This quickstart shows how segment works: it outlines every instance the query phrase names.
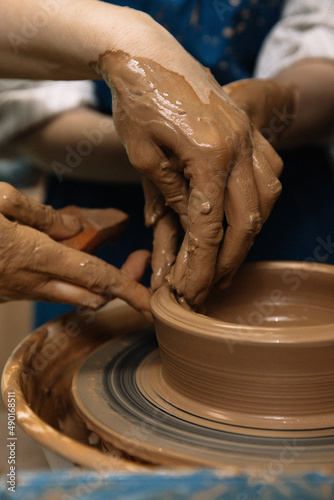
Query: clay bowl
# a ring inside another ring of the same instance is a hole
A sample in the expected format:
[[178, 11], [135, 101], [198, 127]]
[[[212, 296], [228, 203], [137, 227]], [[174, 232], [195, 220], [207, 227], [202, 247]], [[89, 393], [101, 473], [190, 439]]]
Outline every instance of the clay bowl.
[[[292, 447], [298, 434], [311, 433], [312, 439], [302, 440], [302, 449], [310, 444], [310, 450], [296, 449], [296, 467], [302, 463], [303, 471], [314, 470], [315, 464], [333, 465], [333, 437], [332, 409], [333, 405], [333, 298], [334, 284], [333, 267], [317, 264], [269, 263], [247, 266], [237, 276], [231, 288], [210, 297], [206, 305], [206, 315], [184, 311], [168, 288], [157, 291], [152, 303], [162, 360], [162, 369], [157, 356], [156, 382], [153, 389], [161, 390], [182, 420], [185, 415], [203, 415], [203, 418], [191, 419], [212, 431], [218, 429], [227, 435], [232, 450], [224, 462], [224, 472], [228, 465], [236, 463], [237, 470], [242, 472], [240, 463], [267, 471], [274, 458], [285, 454], [286, 441], [280, 439], [272, 455], [257, 453], [255, 461], [253, 453], [265, 440], [251, 437], [247, 440], [236, 434], [278, 433], [290, 432]], [[151, 471], [151, 467], [123, 456], [106, 454], [76, 411], [71, 390], [75, 375], [90, 357], [114, 342], [127, 344], [124, 336], [137, 335], [136, 331], [147, 326], [142, 317], [128, 305], [116, 299], [97, 312], [79, 309], [53, 320], [31, 333], [15, 350], [7, 362], [2, 379], [3, 400], [8, 401], [8, 394], [14, 392], [16, 400], [16, 423], [46, 450], [48, 458], [53, 467], [74, 464], [99, 470]], [[236, 450], [247, 455], [243, 463]], [[258, 439], [252, 448], [247, 441]], [[230, 435], [236, 435], [235, 443], [231, 441]], [[287, 458], [289, 472], [293, 466]], [[142, 432], [145, 441], [149, 433]], [[140, 431], [146, 428], [139, 424]], [[154, 433], [154, 425], [149, 434]]]
[[287, 262], [245, 264], [235, 277], [231, 286], [223, 291], [213, 290], [203, 306], [202, 314], [186, 310], [178, 303], [172, 290], [167, 286], [158, 290], [151, 301], [162, 365], [162, 378], [166, 397], [191, 415], [198, 415], [208, 420], [229, 425], [233, 432], [269, 435], [321, 436], [334, 426], [334, 266], [315, 263]]

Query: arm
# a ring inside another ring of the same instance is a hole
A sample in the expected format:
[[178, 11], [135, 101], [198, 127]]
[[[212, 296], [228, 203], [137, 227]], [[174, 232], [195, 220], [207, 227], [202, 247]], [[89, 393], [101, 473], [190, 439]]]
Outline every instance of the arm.
[[280, 83], [290, 82], [298, 89], [299, 95], [299, 105], [296, 113], [296, 117], [291, 121], [291, 125], [287, 128], [286, 133], [277, 143], [277, 148], [285, 148], [298, 146], [324, 140], [334, 132], [334, 60], [318, 59], [310, 59], [301, 61], [287, 68], [277, 75], [276, 80]]
[[125, 149], [116, 132], [112, 117], [104, 115], [90, 108], [77, 108], [57, 115], [48, 121], [19, 136], [15, 142], [20, 151], [26, 156], [32, 159], [34, 163], [43, 169], [56, 175], [60, 182], [64, 178], [68, 178], [115, 183], [134, 183], [141, 182], [141, 176], [133, 167], [129, 161]]
[[290, 120], [290, 125], [286, 128], [286, 132], [277, 143], [277, 148], [292, 147], [320, 140], [324, 142], [333, 131], [334, 99], [334, 6], [333, 0], [323, 0], [317, 3], [310, 0], [286, 0], [284, 6], [280, 20], [269, 34], [260, 52], [255, 69], [255, 76], [262, 78], [272, 78], [280, 84], [293, 83], [299, 94], [299, 104], [295, 119]]
[[[43, 7], [35, 0], [11, 0], [1, 20], [0, 53], [3, 57], [2, 76], [54, 79], [104, 78], [110, 87], [113, 98], [114, 123], [131, 162], [139, 172], [148, 177], [162, 194], [165, 203], [178, 214], [184, 231], [184, 238], [169, 276], [170, 283], [189, 304], [196, 307], [204, 299], [211, 284], [222, 276], [232, 276], [243, 260], [255, 236], [262, 226], [280, 192], [280, 184], [277, 177], [281, 169], [281, 161], [270, 145], [252, 125], [248, 117], [232, 101], [213, 78], [210, 72], [189, 55], [171, 35], [148, 16], [133, 10], [90, 0], [73, 0], [47, 17], [46, 23], [20, 44], [15, 45], [9, 35], [23, 35], [22, 19], [33, 20]], [[150, 223], [156, 224], [164, 213], [165, 205], [152, 210]]]
[[[40, 2], [36, 0], [13, 0], [1, 8], [0, 34], [0, 48], [1, 60], [0, 77], [6, 78], [61, 79], [95, 79], [99, 77], [91, 65], [106, 51], [116, 52], [121, 50], [135, 56], [148, 57], [174, 70], [187, 71], [191, 66], [186, 53], [171, 35], [147, 15], [141, 12], [92, 0], [72, 0], [64, 5], [60, 2]], [[186, 62], [186, 68], [182, 69], [182, 62]], [[176, 51], [179, 57], [174, 57]]]

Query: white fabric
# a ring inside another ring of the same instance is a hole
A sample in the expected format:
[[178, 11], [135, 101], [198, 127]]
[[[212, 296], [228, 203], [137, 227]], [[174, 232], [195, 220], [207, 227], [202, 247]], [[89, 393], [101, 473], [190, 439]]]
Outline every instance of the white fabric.
[[334, 0], [286, 0], [280, 21], [274, 27], [268, 35], [264, 42], [258, 57], [254, 76], [264, 78], [275, 76], [278, 72], [302, 59], [309, 58], [321, 58], [334, 60]]
[[96, 102], [92, 81], [39, 81], [12, 79], [0, 79], [0, 150], [18, 134], [30, 128], [31, 127], [67, 110], [82, 106], [94, 106]]

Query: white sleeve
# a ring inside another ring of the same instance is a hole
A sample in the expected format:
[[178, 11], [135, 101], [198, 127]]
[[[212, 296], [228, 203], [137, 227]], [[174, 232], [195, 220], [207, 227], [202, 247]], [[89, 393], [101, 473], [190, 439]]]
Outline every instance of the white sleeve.
[[58, 114], [70, 109], [81, 106], [92, 106], [96, 104], [96, 100], [92, 81], [43, 81], [0, 79], [0, 151], [19, 133]]
[[259, 54], [255, 70], [254, 76], [264, 78], [272, 77], [280, 71], [300, 60], [307, 58], [318, 58], [334, 60], [334, 0], [286, 0], [283, 9], [281, 18], [268, 35], [264, 42]]

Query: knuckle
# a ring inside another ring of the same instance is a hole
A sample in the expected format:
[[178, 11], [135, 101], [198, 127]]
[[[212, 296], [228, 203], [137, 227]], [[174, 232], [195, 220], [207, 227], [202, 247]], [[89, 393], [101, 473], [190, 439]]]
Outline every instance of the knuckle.
[[139, 144], [135, 142], [127, 141], [126, 148], [129, 159], [134, 167], [142, 174], [152, 179], [152, 175], [156, 171], [159, 164], [159, 156], [154, 147], [145, 141]]
[[99, 295], [96, 295], [92, 298], [90, 294], [89, 296], [81, 301], [80, 300], [80, 305], [87, 308], [95, 310], [99, 309], [101, 306], [105, 304], [106, 300], [106, 298]]
[[88, 289], [96, 293], [102, 294], [107, 297], [112, 296], [112, 294], [116, 294], [122, 290], [124, 280], [126, 275], [122, 273], [120, 274], [116, 269], [102, 261], [95, 262], [90, 259], [86, 259], [80, 263], [82, 268], [85, 284]]
[[47, 205], [42, 205], [42, 217], [40, 217], [41, 213], [39, 216], [40, 223], [39, 226], [42, 231], [46, 232], [51, 229], [53, 225], [57, 222], [57, 219], [61, 217], [59, 213], [54, 210], [51, 206]]
[[81, 269], [84, 276], [85, 285], [91, 290], [101, 292], [105, 286], [104, 280], [103, 279], [104, 273], [100, 270], [96, 264], [89, 259], [85, 259], [80, 262]]
[[166, 194], [165, 201], [166, 205], [173, 208], [177, 204], [183, 204], [185, 201], [185, 195], [182, 191], [174, 192], [167, 191]]
[[167, 188], [172, 188], [175, 184], [179, 184], [178, 180], [179, 176], [178, 175], [170, 166], [162, 168], [161, 169], [160, 180], [161, 178], [161, 184]]

